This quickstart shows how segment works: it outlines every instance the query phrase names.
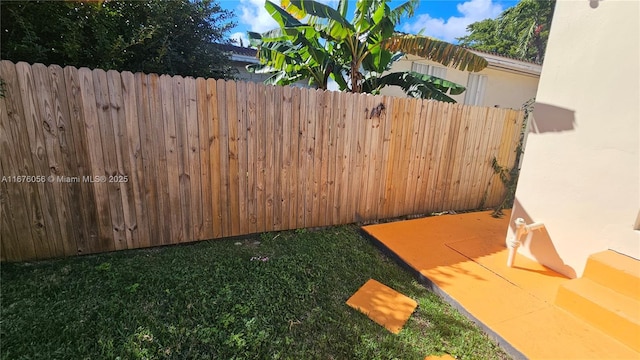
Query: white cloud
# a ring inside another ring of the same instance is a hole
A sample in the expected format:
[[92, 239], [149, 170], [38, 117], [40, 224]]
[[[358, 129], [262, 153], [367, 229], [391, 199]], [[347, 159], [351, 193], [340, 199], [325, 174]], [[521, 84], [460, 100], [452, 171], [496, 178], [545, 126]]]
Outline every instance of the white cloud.
[[423, 34], [429, 36], [450, 42], [455, 42], [457, 38], [467, 34], [466, 27], [470, 24], [484, 19], [497, 17], [503, 10], [501, 5], [492, 3], [492, 0], [471, 0], [457, 4], [457, 10], [463, 16], [452, 16], [447, 19], [438, 18], [434, 18], [427, 14], [422, 14], [412, 18], [412, 21], [402, 26], [401, 30], [408, 33], [417, 33], [424, 29]]
[[[240, 0], [240, 4], [238, 6], [240, 22], [246, 25], [250, 31], [261, 33], [271, 30], [279, 26], [277, 23], [264, 8], [265, 0]], [[339, 0], [319, 0], [319, 2], [327, 4], [335, 9]], [[279, 5], [279, 1], [271, 1], [277, 5]]]
[[264, 8], [265, 0], [240, 0], [238, 7], [241, 13], [239, 16], [242, 23], [248, 25], [249, 30], [260, 33], [271, 30], [279, 26], [278, 25]]
[[229, 38], [238, 46], [248, 47], [249, 45], [249, 41], [247, 37], [246, 33], [240, 32], [236, 32], [232, 34], [231, 34]]

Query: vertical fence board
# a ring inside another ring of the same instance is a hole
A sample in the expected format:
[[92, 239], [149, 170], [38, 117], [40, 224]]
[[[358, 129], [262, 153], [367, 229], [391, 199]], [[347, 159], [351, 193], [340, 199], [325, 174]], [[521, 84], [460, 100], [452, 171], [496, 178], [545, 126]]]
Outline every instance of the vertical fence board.
[[297, 181], [297, 190], [296, 223], [296, 228], [304, 228], [305, 226], [307, 192], [306, 175], [308, 167], [308, 146], [307, 139], [309, 130], [308, 113], [308, 105], [309, 91], [305, 89], [300, 91], [300, 115], [298, 119], [298, 158]]
[[402, 155], [399, 165], [398, 172], [394, 181], [397, 183], [396, 192], [396, 201], [394, 201], [394, 211], [393, 216], [407, 215], [408, 203], [406, 200], [407, 184], [407, 180], [409, 176], [410, 163], [411, 161], [410, 157], [413, 132], [412, 134], [413, 124], [416, 120], [413, 115], [415, 110], [415, 100], [410, 99], [410, 101], [405, 101], [404, 105], [404, 109], [402, 113], [402, 120], [403, 124], [400, 150]]
[[240, 200], [239, 196], [240, 192], [240, 177], [239, 150], [238, 142], [239, 134], [239, 123], [241, 106], [240, 105], [241, 99], [238, 95], [237, 83], [233, 82], [226, 82], [228, 110], [227, 111], [227, 119], [228, 131], [227, 135], [228, 143], [228, 179], [229, 185], [227, 188], [227, 193], [229, 205], [230, 229], [229, 234], [234, 236], [240, 234]]
[[33, 82], [37, 93], [36, 97], [37, 101], [36, 106], [39, 107], [39, 113], [40, 117], [36, 125], [38, 133], [43, 136], [46, 155], [46, 161], [49, 171], [48, 175], [52, 175], [57, 178], [51, 182], [52, 194], [48, 194], [50, 201], [50, 208], [56, 208], [52, 214], [54, 221], [60, 227], [55, 230], [55, 235], [50, 242], [52, 255], [57, 257], [65, 254], [65, 249], [74, 246], [75, 240], [70, 238], [74, 232], [71, 216], [68, 209], [68, 202], [64, 194], [64, 188], [65, 184], [57, 177], [64, 175], [64, 169], [58, 136], [58, 130], [54, 116], [54, 108], [51, 82], [49, 69], [45, 66], [41, 64], [36, 64], [32, 66], [33, 76]]
[[198, 129], [197, 138], [200, 163], [199, 162], [200, 172], [199, 177], [201, 192], [197, 194], [201, 200], [202, 221], [201, 226], [199, 231], [200, 239], [210, 239], [214, 237], [213, 232], [213, 215], [212, 192], [211, 178], [210, 157], [210, 146], [211, 142], [209, 132], [210, 121], [208, 110], [208, 104], [211, 100], [207, 93], [207, 81], [203, 78], [197, 78], [195, 81], [195, 96], [197, 116], [197, 123]]
[[300, 150], [299, 146], [300, 132], [300, 114], [301, 100], [300, 89], [293, 86], [291, 96], [291, 104], [292, 114], [289, 120], [291, 124], [289, 135], [290, 139], [289, 149], [288, 147], [290, 165], [289, 166], [288, 191], [289, 209], [288, 220], [290, 229], [294, 229], [298, 228], [298, 203], [299, 199], [298, 178], [299, 156]]
[[79, 249], [84, 253], [92, 253], [104, 251], [110, 251], [115, 249], [114, 239], [110, 209], [107, 184], [101, 180], [106, 178], [105, 164], [103, 156], [102, 139], [100, 133], [100, 125], [98, 115], [98, 108], [97, 97], [94, 84], [93, 73], [88, 68], [82, 68], [78, 70], [80, 89], [79, 93], [82, 99], [82, 118], [85, 123], [80, 125], [84, 127], [90, 164], [89, 173], [93, 194], [92, 198], [95, 199], [98, 230], [98, 237], [93, 241], [88, 244], [86, 249]]
[[[109, 109], [115, 149], [114, 153], [116, 162], [113, 177], [109, 177], [108, 181], [113, 184], [113, 188], [117, 189], [116, 193], [120, 200], [117, 204], [121, 204], [123, 220], [122, 225], [122, 232], [126, 241], [123, 245], [124, 248], [132, 248], [137, 247], [138, 235], [135, 214], [135, 206], [131, 178], [131, 169], [128, 158], [130, 153], [128, 139], [133, 139], [133, 134], [127, 133], [125, 111], [133, 111], [126, 108], [123, 102], [122, 90], [124, 85], [119, 72], [111, 70], [107, 72], [107, 84], [109, 96]], [[124, 176], [127, 176], [127, 181], [124, 181]]]
[[189, 173], [189, 186], [190, 210], [192, 225], [192, 234], [188, 241], [199, 240], [206, 239], [203, 235], [203, 227], [204, 225], [202, 203], [203, 193], [201, 184], [200, 153], [198, 113], [196, 79], [187, 76], [184, 83], [186, 114], [186, 151], [188, 155]]
[[[177, 209], [172, 207], [172, 186], [173, 182], [170, 183], [169, 159], [172, 159], [171, 164], [175, 164], [175, 149], [173, 146], [170, 153], [166, 141], [168, 132], [165, 121], [162, 88], [161, 90], [162, 80], [157, 74], [151, 74], [147, 76], [148, 84], [148, 94], [150, 103], [149, 110], [149, 118], [145, 119], [147, 122], [149, 138], [145, 142], [145, 147], [149, 146], [153, 148], [152, 157], [148, 158], [152, 163], [154, 173], [150, 174], [158, 184], [153, 195], [157, 201], [159, 212], [158, 217], [161, 228], [159, 239], [151, 239], [151, 243], [158, 242], [161, 244], [169, 244], [175, 241], [173, 224], [174, 222], [173, 217], [178, 214]], [[171, 129], [171, 134], [175, 133], [175, 129]]]
[[433, 127], [434, 121], [432, 117], [433, 105], [433, 101], [429, 101], [423, 100], [421, 107], [421, 118], [423, 123], [420, 128], [422, 133], [421, 147], [419, 152], [420, 154], [420, 162], [418, 168], [418, 176], [416, 184], [416, 202], [414, 205], [414, 214], [423, 214], [427, 212], [427, 187], [429, 179], [430, 150], [432, 145], [434, 136]]
[[93, 70], [93, 76], [98, 118], [99, 135], [101, 138], [103, 162], [103, 168], [102, 175], [105, 177], [100, 181], [105, 181], [111, 218], [111, 225], [113, 236], [113, 242], [115, 250], [126, 249], [127, 245], [125, 216], [120, 191], [120, 184], [113, 181], [113, 177], [118, 175], [118, 165], [116, 141], [114, 131], [114, 127], [118, 126], [117, 119], [112, 119], [110, 110], [112, 107], [109, 96], [109, 90], [107, 72], [100, 70]]
[[191, 179], [189, 157], [186, 112], [185, 83], [185, 79], [181, 77], [172, 77], [173, 83], [173, 108], [174, 112], [177, 160], [177, 174], [179, 201], [180, 207], [175, 209], [180, 215], [181, 230], [178, 241], [181, 242], [189, 241], [193, 236], [193, 226], [191, 210]]
[[258, 172], [258, 168], [256, 148], [257, 144], [257, 137], [263, 135], [257, 133], [257, 101], [256, 84], [250, 81], [247, 85], [247, 132], [246, 136], [247, 154], [247, 216], [248, 228], [247, 233], [251, 234], [257, 232], [257, 215], [258, 211], [257, 200], [257, 188], [256, 184]]
[[180, 173], [179, 162], [178, 133], [174, 109], [174, 88], [173, 79], [167, 75], [162, 75], [159, 80], [162, 111], [161, 111], [164, 128], [164, 136], [166, 160], [167, 182], [167, 191], [168, 201], [170, 208], [171, 233], [170, 241], [178, 243], [184, 241], [184, 231], [182, 221], [182, 212], [180, 188]]
[[[46, 244], [46, 235], [42, 220], [42, 207], [38, 191], [38, 184], [34, 182], [16, 184], [3, 181], [0, 190], [0, 231], [0, 236], [2, 243], [2, 259], [28, 259], [37, 257], [36, 247]], [[0, 176], [37, 175], [34, 168], [27, 133], [22, 101], [15, 65], [8, 61], [0, 61], [0, 75], [6, 83], [5, 97], [0, 99], [0, 154], [13, 154], [13, 156], [0, 156]], [[14, 201], [13, 207], [9, 206], [12, 197]]]
[[491, 169], [492, 159], [496, 156], [498, 148], [497, 145], [502, 128], [500, 123], [497, 119], [497, 112], [500, 110], [496, 108], [490, 108], [487, 115], [487, 120], [491, 123], [491, 127], [488, 139], [488, 143], [486, 149], [484, 168], [480, 182], [481, 186], [481, 198], [478, 207], [484, 207], [487, 199], [490, 195], [492, 184], [493, 175], [495, 175]]
[[322, 160], [324, 144], [323, 145], [324, 135], [322, 131], [324, 121], [324, 115], [326, 108], [326, 92], [318, 89], [315, 93], [317, 101], [316, 106], [316, 116], [312, 118], [315, 125], [315, 130], [313, 138], [313, 169], [310, 181], [313, 185], [312, 198], [312, 219], [310, 226], [314, 227], [322, 225], [323, 213], [321, 213], [321, 201], [322, 183], [324, 179], [322, 177], [322, 169], [323, 167]]
[[249, 234], [248, 201], [248, 186], [247, 182], [248, 174], [247, 134], [248, 123], [247, 119], [248, 113], [247, 82], [237, 82], [237, 89], [238, 117], [237, 125], [237, 141], [238, 175], [239, 221], [239, 234]]
[[[47, 176], [51, 175], [48, 163], [40, 112], [37, 103], [38, 94], [34, 83], [32, 67], [25, 63], [17, 63], [16, 68], [18, 75], [17, 83], [20, 87], [20, 93], [22, 98], [23, 114], [26, 125], [26, 133], [20, 134], [22, 138], [15, 141], [26, 141], [30, 146], [34, 175]], [[36, 223], [43, 228], [43, 235], [34, 239], [42, 242], [35, 244], [36, 257], [43, 258], [55, 256], [56, 252], [55, 248], [61, 235], [58, 222], [52, 181], [44, 183], [38, 183], [38, 189], [37, 194], [40, 198], [41, 212], [36, 215]]]
[[207, 79], [207, 86], [208, 112], [209, 121], [209, 151], [211, 181], [212, 207], [213, 237], [218, 238], [223, 236], [223, 218], [222, 214], [223, 208], [221, 194], [222, 181], [221, 176], [223, 172], [221, 168], [221, 155], [220, 124], [224, 115], [223, 111], [224, 107], [217, 104], [224, 104], [224, 102], [220, 103], [220, 99], [223, 95], [218, 95], [218, 83], [212, 79]]
[[54, 132], [56, 139], [57, 151], [61, 157], [58, 164], [61, 169], [61, 173], [71, 178], [69, 182], [61, 183], [60, 195], [65, 208], [58, 213], [63, 215], [61, 223], [66, 225], [62, 241], [64, 256], [77, 255], [77, 245], [82, 239], [87, 237], [86, 226], [83, 219], [79, 193], [80, 189], [78, 167], [74, 145], [70, 112], [67, 100], [66, 87], [64, 72], [60, 66], [52, 65], [46, 69], [51, 82], [51, 95], [53, 115], [52, 124], [55, 128]]
[[420, 153], [423, 140], [423, 132], [421, 128], [425, 121], [421, 118], [422, 106], [423, 100], [414, 100], [415, 102], [411, 116], [413, 120], [411, 129], [412, 133], [412, 142], [410, 150], [407, 155], [409, 159], [409, 169], [405, 194], [406, 211], [407, 211], [413, 214], [415, 211], [417, 183], [420, 173], [420, 163], [421, 153]]
[[290, 150], [292, 134], [292, 115], [294, 111], [292, 99], [292, 87], [283, 88], [281, 117], [280, 144], [279, 150], [281, 154], [281, 162], [278, 182], [279, 186], [278, 197], [281, 204], [280, 215], [281, 222], [280, 229], [288, 229], [296, 227], [290, 225], [290, 215], [291, 198], [289, 192], [291, 187], [289, 173], [290, 175], [292, 163]]
[[229, 120], [227, 111], [233, 111], [231, 104], [227, 102], [227, 94], [231, 97], [226, 88], [225, 80], [216, 80], [217, 85], [218, 107], [219, 123], [218, 121], [219, 134], [218, 138], [220, 143], [219, 152], [219, 169], [220, 185], [219, 189], [220, 199], [220, 208], [222, 232], [222, 236], [231, 236], [230, 204], [228, 193], [230, 178], [229, 165], [229, 141], [228, 136]]
[[456, 152], [455, 163], [451, 174], [452, 178], [451, 193], [449, 199], [449, 208], [454, 209], [460, 209], [462, 193], [461, 189], [464, 175], [465, 156], [468, 152], [467, 149], [470, 133], [469, 128], [470, 124], [467, 120], [468, 111], [468, 107], [460, 107], [457, 112], [457, 117], [456, 121], [460, 122], [458, 130], [458, 137], [456, 145]]
[[257, 111], [257, 120], [255, 129], [256, 143], [255, 153], [256, 163], [256, 216], [257, 220], [256, 227], [257, 231], [266, 231], [268, 220], [266, 216], [267, 213], [266, 182], [267, 171], [266, 166], [266, 139], [268, 134], [266, 133], [267, 125], [267, 88], [264, 84], [256, 85], [257, 91], [257, 103], [256, 107]]
[[265, 216], [265, 231], [273, 231], [275, 221], [274, 212], [274, 201], [276, 201], [276, 196], [274, 193], [274, 178], [276, 169], [274, 168], [275, 154], [275, 117], [278, 116], [274, 104], [278, 99], [279, 95], [277, 91], [280, 87], [267, 87], [267, 99], [265, 117], [265, 155], [264, 170], [265, 174], [264, 178], [265, 202], [266, 207]]
[[306, 90], [307, 98], [306, 111], [304, 111], [306, 132], [305, 141], [305, 147], [304, 152], [305, 156], [304, 163], [304, 171], [302, 175], [304, 179], [304, 215], [305, 213], [303, 227], [309, 227], [313, 226], [313, 198], [314, 186], [313, 182], [314, 174], [314, 154], [316, 150], [314, 147], [314, 141], [316, 132], [315, 121], [317, 101], [316, 91], [312, 90]]
[[329, 172], [330, 163], [332, 162], [329, 156], [331, 144], [331, 137], [333, 121], [332, 116], [333, 111], [332, 96], [332, 92], [328, 91], [324, 91], [323, 117], [318, 120], [321, 122], [321, 128], [320, 132], [322, 135], [321, 147], [322, 151], [321, 156], [320, 183], [320, 189], [319, 200], [320, 204], [319, 221], [319, 226], [325, 226], [330, 223], [326, 220], [330, 216], [328, 200], [330, 183]]
[[124, 122], [123, 127], [126, 132], [126, 137], [122, 139], [126, 152], [123, 157], [124, 169], [128, 174], [127, 180], [122, 179], [130, 196], [130, 224], [127, 231], [131, 233], [132, 242], [130, 247], [135, 248], [141, 247], [141, 242], [146, 244], [149, 239], [149, 228], [146, 214], [148, 210], [145, 205], [144, 199], [143, 174], [143, 169], [138, 110], [136, 99], [136, 93], [135, 76], [130, 72], [123, 72], [121, 75], [122, 87], [122, 94], [124, 110]]
[[338, 142], [338, 138], [340, 130], [341, 118], [341, 112], [340, 93], [336, 92], [330, 92], [329, 95], [331, 99], [329, 103], [331, 111], [329, 129], [329, 149], [328, 154], [327, 187], [328, 187], [326, 204], [326, 221], [327, 225], [334, 224], [338, 224], [336, 209], [336, 199], [335, 195], [337, 190], [336, 172], [338, 159], [337, 155], [339, 146]]
[[352, 183], [352, 196], [350, 200], [353, 206], [352, 215], [352, 219], [358, 222], [365, 220], [364, 213], [364, 209], [360, 206], [361, 202], [361, 198], [366, 195], [362, 192], [366, 187], [365, 183], [366, 179], [364, 170], [365, 166], [364, 159], [364, 148], [366, 136], [366, 127], [367, 113], [366, 109], [367, 101], [366, 95], [362, 94], [356, 94], [353, 100], [358, 102], [354, 108], [353, 119], [356, 128], [353, 146], [352, 162], [350, 168]]
[[284, 108], [283, 104], [284, 98], [284, 88], [279, 86], [274, 89], [274, 101], [272, 104], [274, 111], [274, 115], [272, 119], [273, 125], [273, 135], [268, 139], [273, 140], [273, 148], [272, 153], [273, 159], [272, 174], [270, 178], [272, 182], [271, 190], [272, 198], [273, 222], [273, 226], [272, 230], [282, 230], [283, 202], [284, 200], [281, 196], [281, 174], [283, 170], [283, 166], [282, 162], [283, 158], [283, 122]]
[[79, 231], [74, 254], [82, 254], [88, 247], [90, 243], [95, 243], [99, 239], [98, 229], [97, 206], [91, 184], [85, 181], [84, 176], [92, 176], [87, 139], [84, 126], [85, 122], [78, 69], [71, 67], [67, 67], [61, 70], [64, 77], [64, 92], [60, 89], [61, 96], [66, 98], [69, 116], [66, 122], [66, 136], [69, 154], [69, 163], [66, 168], [80, 178], [80, 183], [74, 186], [69, 187], [69, 196], [73, 212], [77, 215], [76, 225]]

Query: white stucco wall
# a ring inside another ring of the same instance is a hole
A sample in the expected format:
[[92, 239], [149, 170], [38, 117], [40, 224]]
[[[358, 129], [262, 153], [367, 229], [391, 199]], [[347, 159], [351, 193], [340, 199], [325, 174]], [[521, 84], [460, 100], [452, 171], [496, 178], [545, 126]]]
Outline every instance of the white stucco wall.
[[640, 2], [623, 0], [589, 1], [561, 0], [557, 3], [538, 91], [531, 132], [528, 136], [511, 224], [507, 237], [513, 236], [513, 220], [519, 216], [529, 221], [544, 222], [546, 230], [534, 232], [532, 237], [520, 249], [520, 253], [535, 259], [541, 263], [572, 277], [581, 277], [588, 255], [608, 248], [640, 259], [640, 232], [634, 229], [640, 206], [640, 90]]
[[[525, 102], [535, 97], [537, 89], [539, 77], [538, 76], [499, 69], [489, 66], [476, 74], [487, 75], [487, 83], [483, 100], [480, 105], [491, 107], [496, 106], [506, 108], [520, 109]], [[409, 55], [392, 65], [391, 72], [411, 70], [412, 62], [416, 62], [443, 67], [441, 64], [422, 59], [416, 56]], [[447, 74], [446, 79], [466, 87], [470, 73], [451, 68], [447, 68]], [[403, 91], [398, 87], [387, 87], [382, 89], [381, 93], [384, 95], [406, 97]], [[459, 103], [464, 103], [465, 93], [451, 97]]]

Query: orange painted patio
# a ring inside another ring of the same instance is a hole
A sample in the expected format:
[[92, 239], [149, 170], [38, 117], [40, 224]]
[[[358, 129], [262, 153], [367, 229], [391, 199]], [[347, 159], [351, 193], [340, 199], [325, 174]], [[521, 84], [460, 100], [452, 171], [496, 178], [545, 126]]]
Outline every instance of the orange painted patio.
[[555, 305], [558, 288], [569, 279], [523, 256], [517, 256], [513, 268], [506, 267], [507, 253], [505, 243], [509, 214], [502, 219], [496, 219], [490, 216], [490, 211], [440, 216], [365, 226], [363, 230], [394, 256], [407, 265], [431, 288], [473, 319], [510, 354], [516, 358], [543, 359], [640, 359], [640, 353]]

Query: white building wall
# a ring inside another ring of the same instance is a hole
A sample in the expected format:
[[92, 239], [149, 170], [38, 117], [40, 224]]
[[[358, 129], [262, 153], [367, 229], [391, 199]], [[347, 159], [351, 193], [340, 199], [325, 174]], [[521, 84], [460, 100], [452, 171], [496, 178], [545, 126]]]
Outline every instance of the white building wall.
[[590, 1], [572, 1], [562, 0], [557, 3], [538, 91], [533, 123], [527, 141], [511, 224], [507, 237], [513, 236], [513, 220], [521, 216], [527, 221], [544, 222], [546, 230], [535, 232], [519, 252], [571, 277], [581, 277], [588, 255], [602, 250], [611, 249], [640, 259], [640, 231], [634, 229], [640, 209], [640, 70], [640, 2], [622, 0]]

